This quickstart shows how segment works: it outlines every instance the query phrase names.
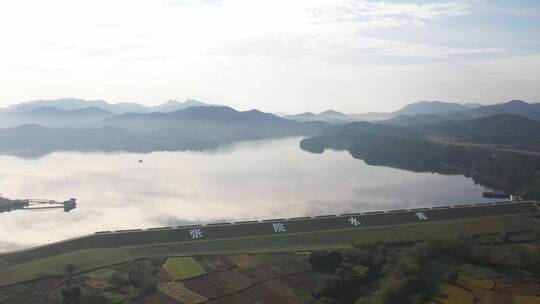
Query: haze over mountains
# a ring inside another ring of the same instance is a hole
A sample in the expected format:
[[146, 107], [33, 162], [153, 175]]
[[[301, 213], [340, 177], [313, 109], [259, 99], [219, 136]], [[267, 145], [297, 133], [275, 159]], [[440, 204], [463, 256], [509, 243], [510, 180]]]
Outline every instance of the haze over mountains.
[[443, 102], [439, 101], [421, 101], [415, 103], [409, 104], [394, 113], [396, 115], [407, 115], [426, 114], [430, 114], [446, 112], [460, 112], [465, 111], [479, 107], [483, 105], [470, 103], [464, 104]]
[[346, 123], [354, 120], [354, 118], [346, 114], [333, 110], [329, 110], [316, 114], [310, 112], [306, 112], [301, 114], [289, 115], [285, 115], [284, 118], [300, 121], [323, 121], [333, 123]]
[[[464, 141], [470, 140], [511, 145], [536, 149], [537, 142], [527, 145], [522, 142], [530, 137], [537, 138], [536, 133], [527, 132], [527, 127], [537, 130], [540, 117], [540, 104], [532, 104], [521, 101], [512, 101], [496, 105], [482, 106], [475, 104], [465, 104], [423, 101], [410, 104], [392, 113], [347, 114], [332, 110], [316, 114], [308, 112], [303, 114], [279, 116], [257, 110], [241, 111], [225, 106], [217, 106], [194, 100], [182, 102], [171, 100], [158, 106], [148, 107], [135, 103], [110, 104], [102, 100], [60, 99], [56, 100], [38, 100], [11, 106], [0, 110], [0, 153], [34, 156], [58, 150], [117, 150], [140, 151], [202, 149], [213, 148], [225, 143], [243, 140], [286, 137], [291, 136], [314, 136], [333, 125], [346, 125], [369, 116], [379, 125], [383, 124], [414, 128], [426, 133], [430, 132]], [[490, 132], [504, 134], [506, 139], [492, 138], [482, 133], [484, 124], [491, 124]], [[503, 131], [512, 128], [514, 133]]]
[[68, 126], [73, 127], [79, 127], [98, 122], [99, 121], [108, 117], [114, 116], [115, 114], [97, 107], [92, 107], [70, 110], [65, 110], [50, 106], [32, 108], [31, 110], [22, 112], [0, 112], [0, 128], [14, 127], [25, 124], [37, 124], [42, 126], [55, 127], [64, 127]]
[[200, 106], [210, 106], [210, 104], [195, 100], [189, 99], [184, 102], [180, 102], [176, 100], [170, 100], [160, 105], [148, 107], [138, 103], [109, 103], [103, 100], [88, 100], [73, 98], [62, 98], [64, 99], [48, 100], [40, 100], [30, 101], [14, 105], [1, 109], [0, 112], [14, 112], [18, 113], [31, 111], [37, 108], [46, 107], [53, 107], [62, 110], [69, 111], [87, 108], [98, 108], [115, 114], [134, 113], [165, 112], [170, 112], [184, 109], [189, 107]]
[[[464, 119], [504, 113], [535, 119], [540, 119], [540, 104], [526, 102], [518, 100], [514, 100], [509, 102], [484, 106], [474, 103], [468, 103], [464, 104], [438, 101], [421, 101], [409, 104], [398, 110], [393, 112], [358, 113], [348, 114], [331, 109], [317, 114], [311, 112], [289, 115], [285, 114], [279, 115], [284, 118], [303, 122], [310, 121], [323, 121], [333, 123], [345, 123], [355, 121], [386, 121], [390, 123], [404, 121], [409, 117], [429, 119], [431, 115], [444, 116], [452, 120], [464, 118]], [[132, 113], [172, 112], [193, 107], [200, 107], [219, 106], [191, 99], [182, 102], [171, 100], [156, 106], [147, 106], [137, 103], [109, 103], [103, 100], [87, 100], [72, 98], [53, 100], [38, 100], [21, 103], [0, 109], [0, 114], [4, 119], [17, 114], [22, 117], [27, 116], [30, 121], [39, 116], [45, 117], [48, 110], [51, 115], [76, 116], [95, 116], [97, 120], [111, 116]], [[2, 121], [0, 127], [5, 127], [6, 123]], [[57, 110], [62, 110], [69, 113], [63, 113]]]
[[22, 156], [37, 156], [59, 150], [96, 151], [122, 151], [145, 152], [160, 150], [197, 150], [213, 148], [225, 143], [244, 140], [314, 135], [329, 125], [324, 122], [298, 122], [256, 110], [240, 111], [224, 106], [215, 106], [191, 100], [182, 103], [171, 101], [156, 107], [145, 108], [128, 104], [138, 111], [118, 114], [107, 110], [121, 112], [127, 109], [125, 104], [111, 104], [101, 101], [74, 100], [73, 104], [65, 100], [31, 102], [9, 107], [0, 113], [4, 127], [0, 132], [0, 153], [16, 154]]
[[435, 111], [433, 107], [430, 112], [415, 112], [415, 114], [403, 114], [397, 115], [387, 120], [381, 122], [383, 123], [404, 126], [417, 126], [444, 122], [449, 121], [459, 121], [492, 115], [501, 114], [509, 114], [536, 120], [540, 120], [540, 104], [536, 103], [529, 103], [519, 100], [513, 100], [508, 102], [494, 105], [468, 107], [464, 107], [457, 111], [443, 111], [449, 107], [445, 106], [440, 107], [441, 111]]
[[100, 121], [106, 118], [127, 113], [173, 112], [191, 107], [206, 107], [211, 106], [210, 104], [194, 100], [188, 100], [181, 102], [174, 100], [170, 100], [160, 105], [149, 107], [136, 103], [118, 103], [114, 104], [101, 100], [87, 100], [71, 98], [54, 100], [40, 100], [25, 102], [0, 109], [0, 128], [15, 127], [24, 124], [38, 124], [43, 126], [56, 127], [83, 127]]
[[[468, 103], [462, 104], [437, 101], [422, 101], [409, 104], [396, 111], [386, 113], [380, 112], [357, 114], [346, 114], [331, 110], [326, 111], [319, 114], [314, 114], [309, 112], [301, 114], [284, 116], [285, 118], [303, 121], [313, 121], [318, 120], [333, 123], [344, 123], [356, 121], [366, 121], [405, 126], [420, 125], [430, 124], [448, 121], [456, 121], [469, 119], [498, 114], [508, 114], [524, 117], [535, 120], [540, 120], [540, 104], [536, 103], [529, 103], [519, 100], [513, 100], [508, 102], [492, 105], [488, 105], [484, 106], [476, 103]], [[328, 115], [329, 112], [334, 115]]]
[[540, 151], [540, 121], [509, 114], [496, 114], [467, 120], [459, 121], [451, 121], [423, 126], [417, 129], [425, 134], [435, 134], [439, 136], [443, 136], [453, 141], [511, 146], [520, 149]]
[[453, 103], [437, 101], [421, 101], [409, 104], [394, 112], [390, 112], [386, 113], [382, 112], [365, 113], [357, 114], [347, 114], [333, 110], [329, 110], [316, 114], [309, 112], [293, 115], [286, 115], [285, 118], [301, 121], [314, 121], [319, 120], [334, 123], [345, 123], [355, 121], [381, 121], [390, 119], [404, 115], [406, 116], [431, 114], [440, 113], [461, 112], [482, 106], [479, 104], [474, 104], [470, 103], [466, 104]]

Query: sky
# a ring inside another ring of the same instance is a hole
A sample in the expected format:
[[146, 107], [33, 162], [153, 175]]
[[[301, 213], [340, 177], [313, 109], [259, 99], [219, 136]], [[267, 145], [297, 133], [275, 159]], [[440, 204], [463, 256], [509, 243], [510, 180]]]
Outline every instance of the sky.
[[194, 99], [231, 106], [243, 110], [257, 108], [264, 111], [290, 113], [310, 111], [319, 112], [330, 108], [351, 113], [394, 110], [408, 103], [425, 100], [490, 104], [516, 99], [540, 103], [540, 0], [458, 0], [426, 1], [420, 0], [380, 1], [353, 0], [160, 0], [8, 0], [0, 2], [0, 107], [30, 100], [72, 97], [88, 99], [104, 99], [110, 102], [137, 102], [147, 105], [155, 105], [170, 100]]

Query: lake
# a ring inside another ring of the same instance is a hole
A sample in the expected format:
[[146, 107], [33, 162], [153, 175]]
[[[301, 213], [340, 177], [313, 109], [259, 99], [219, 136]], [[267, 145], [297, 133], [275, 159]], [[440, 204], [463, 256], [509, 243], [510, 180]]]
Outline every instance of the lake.
[[23, 199], [30, 198], [64, 200], [74, 197], [78, 200], [78, 208], [66, 214], [61, 209], [45, 211], [29, 211], [21, 210], [0, 214], [0, 252], [51, 242], [104, 230], [143, 228], [201, 223], [294, 217], [432, 206], [462, 203], [475, 203], [488, 201], [482, 197], [483, 188], [464, 176], [449, 176], [427, 173], [417, 173], [391, 168], [366, 165], [363, 161], [354, 159], [346, 151], [327, 151], [322, 154], [312, 154], [299, 149], [299, 138], [243, 142], [204, 152], [155, 152], [150, 154], [57, 152], [35, 159], [26, 159], [9, 156], [0, 156], [0, 193], [5, 197]]

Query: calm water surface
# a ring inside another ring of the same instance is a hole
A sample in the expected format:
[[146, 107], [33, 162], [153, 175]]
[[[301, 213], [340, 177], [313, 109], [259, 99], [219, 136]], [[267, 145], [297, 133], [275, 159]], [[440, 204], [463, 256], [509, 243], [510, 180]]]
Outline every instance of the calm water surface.
[[411, 172], [385, 167], [367, 166], [363, 161], [354, 159], [346, 152], [327, 151], [322, 154], [310, 154], [299, 149], [299, 138], [245, 142], [207, 152], [157, 152], [149, 154], [121, 153], [98, 153], [58, 152], [36, 159], [25, 159], [9, 156], [0, 156], [0, 194], [10, 198], [41, 198], [63, 200], [73, 197], [79, 200], [78, 208], [67, 214], [61, 210], [39, 211], [16, 211], [9, 213], [0, 213], [0, 251], [11, 250], [56, 241], [97, 231], [179, 225], [202, 222], [230, 221], [318, 215], [440, 205], [462, 202], [472, 203], [486, 201], [480, 195], [485, 189], [466, 177]]

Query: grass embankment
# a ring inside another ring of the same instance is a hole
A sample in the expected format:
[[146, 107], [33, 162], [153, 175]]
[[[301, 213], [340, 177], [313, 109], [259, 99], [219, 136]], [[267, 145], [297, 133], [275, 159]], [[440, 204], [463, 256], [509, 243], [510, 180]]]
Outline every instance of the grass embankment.
[[510, 216], [475, 218], [394, 226], [390, 227], [383, 227], [339, 230], [305, 233], [250, 237], [228, 239], [159, 244], [143, 246], [85, 250], [73, 252], [0, 269], [0, 287], [26, 281], [52, 276], [65, 275], [65, 267], [69, 264], [75, 265], [79, 271], [86, 271], [126, 261], [147, 257], [204, 255], [217, 254], [265, 253], [337, 248], [350, 248], [353, 243], [359, 241], [408, 242], [412, 242], [464, 235], [472, 235], [531, 229], [537, 229], [539, 220], [529, 216], [518, 215]]

